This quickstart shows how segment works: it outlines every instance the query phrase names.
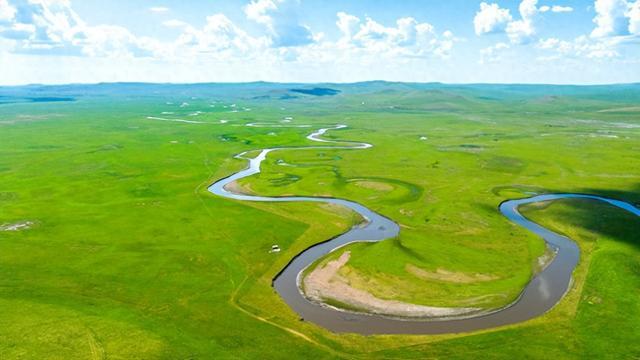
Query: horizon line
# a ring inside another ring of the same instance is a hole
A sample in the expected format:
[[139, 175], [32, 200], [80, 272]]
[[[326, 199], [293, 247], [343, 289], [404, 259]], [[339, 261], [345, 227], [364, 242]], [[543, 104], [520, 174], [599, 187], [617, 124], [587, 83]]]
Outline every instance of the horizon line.
[[406, 81], [384, 80], [376, 79], [378, 80], [368, 80], [344, 82], [288, 82], [259, 80], [251, 81], [241, 81], [237, 82], [231, 81], [221, 81], [217, 82], [213, 81], [203, 82], [164, 82], [142, 81], [122, 81], [82, 82], [58, 83], [30, 83], [14, 84], [10, 85], [0, 84], [0, 88], [17, 87], [44, 86], [75, 86], [82, 85], [86, 86], [111, 85], [121, 84], [124, 85], [130, 84], [153, 85], [212, 85], [219, 84], [232, 85], [255, 84], [261, 83], [266, 84], [291, 85], [319, 85], [323, 84], [330, 85], [352, 85], [370, 83], [381, 83], [412, 84], [425, 85], [430, 84], [447, 86], [452, 85], [468, 86], [477, 85], [511, 85], [534, 86], [562, 86], [585, 87], [608, 86], [640, 85], [640, 81], [630, 82], [596, 83], [546, 83], [524, 82], [472, 82], [466, 83], [462, 82], [418, 81]]

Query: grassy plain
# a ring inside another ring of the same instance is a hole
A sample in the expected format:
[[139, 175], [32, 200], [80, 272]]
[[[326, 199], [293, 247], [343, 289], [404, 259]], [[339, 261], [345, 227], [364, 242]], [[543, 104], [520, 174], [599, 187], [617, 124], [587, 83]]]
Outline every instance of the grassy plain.
[[[371, 83], [334, 86], [341, 94], [320, 96], [288, 91], [291, 85], [258, 83], [245, 85], [162, 86], [142, 84], [0, 89], [0, 225], [32, 221], [31, 229], [0, 232], [0, 358], [296, 358], [305, 357], [454, 358], [480, 354], [486, 358], [541, 357], [572, 358], [632, 358], [640, 356], [638, 292], [640, 288], [640, 222], [617, 209], [586, 201], [566, 201], [526, 208], [525, 215], [580, 242], [582, 253], [573, 288], [562, 302], [545, 316], [519, 325], [477, 333], [436, 336], [366, 336], [332, 333], [298, 319], [270, 287], [271, 278], [300, 250], [348, 229], [357, 219], [340, 210], [313, 204], [251, 204], [214, 197], [205, 190], [210, 182], [245, 166], [244, 161], [231, 159], [236, 152], [273, 146], [318, 145], [304, 139], [310, 128], [246, 127], [251, 121], [283, 125], [284, 117], [293, 117], [290, 124], [347, 124], [350, 128], [329, 133], [330, 138], [371, 142], [373, 149], [280, 151], [270, 155], [261, 173], [241, 185], [260, 194], [328, 195], [356, 200], [403, 225], [399, 238], [375, 244], [355, 244], [344, 275], [376, 296], [429, 305], [497, 307], [512, 301], [529, 279], [544, 248], [542, 241], [507, 221], [496, 209], [501, 200], [543, 192], [581, 192], [601, 194], [640, 204], [640, 152], [639, 87], [461, 86]], [[421, 279], [407, 271], [407, 264], [432, 273], [438, 270], [487, 275], [493, 280], [470, 283]], [[24, 102], [25, 94], [71, 98], [76, 101]], [[147, 116], [202, 122], [192, 123], [151, 120]], [[283, 248], [280, 254], [267, 253], [274, 242]]]

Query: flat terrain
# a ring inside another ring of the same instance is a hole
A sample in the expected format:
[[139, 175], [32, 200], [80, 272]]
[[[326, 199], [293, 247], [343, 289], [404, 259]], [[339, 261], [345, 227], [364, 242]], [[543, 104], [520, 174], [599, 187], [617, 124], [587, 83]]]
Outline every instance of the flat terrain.
[[[146, 85], [142, 84], [0, 88], [0, 358], [122, 358], [464, 358], [476, 353], [484, 358], [640, 358], [640, 292], [640, 219], [610, 206], [584, 200], [565, 200], [523, 208], [525, 216], [578, 241], [582, 252], [572, 288], [561, 303], [544, 316], [522, 324], [475, 333], [437, 336], [369, 336], [334, 334], [299, 319], [270, 287], [272, 277], [300, 250], [342, 232], [361, 220], [341, 208], [315, 204], [246, 203], [220, 198], [205, 191], [211, 182], [246, 166], [234, 153], [267, 147], [317, 145], [304, 137], [321, 125], [346, 124], [348, 128], [327, 133], [328, 138], [363, 141], [375, 145], [371, 149], [282, 151], [270, 155], [261, 173], [238, 184], [243, 190], [266, 195], [329, 195], [358, 201], [401, 224], [400, 237], [375, 244], [355, 244], [344, 249], [351, 255], [337, 273], [354, 288], [384, 300], [436, 307], [496, 308], [512, 302], [536, 270], [546, 250], [543, 241], [507, 221], [496, 208], [502, 200], [548, 192], [593, 193], [640, 204], [640, 85], [594, 87], [409, 84], [375, 83], [311, 86], [339, 91], [292, 91], [306, 86], [279, 84]], [[341, 251], [318, 262], [323, 265], [341, 256]], [[283, 249], [278, 253], [268, 252], [275, 243]]]

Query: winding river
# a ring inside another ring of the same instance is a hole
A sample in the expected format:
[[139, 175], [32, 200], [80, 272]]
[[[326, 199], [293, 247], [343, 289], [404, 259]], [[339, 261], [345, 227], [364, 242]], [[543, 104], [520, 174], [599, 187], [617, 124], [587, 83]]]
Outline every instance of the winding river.
[[556, 253], [554, 259], [526, 285], [517, 301], [506, 307], [490, 313], [462, 318], [404, 319], [344, 311], [312, 302], [304, 297], [299, 286], [302, 271], [323, 256], [345, 245], [356, 242], [375, 242], [396, 237], [400, 230], [398, 224], [358, 203], [349, 200], [325, 197], [308, 197], [302, 196], [270, 197], [244, 194], [231, 191], [225, 186], [235, 181], [259, 173], [261, 164], [270, 152], [280, 150], [330, 148], [335, 149], [365, 149], [373, 146], [367, 143], [344, 141], [334, 141], [321, 138], [327, 131], [343, 129], [347, 125], [338, 125], [317, 130], [306, 137], [310, 140], [333, 145], [298, 147], [276, 147], [261, 150], [255, 158], [247, 157], [247, 151], [234, 157], [248, 160], [249, 166], [245, 169], [213, 183], [209, 188], [210, 192], [223, 197], [244, 201], [277, 202], [316, 202], [336, 204], [346, 207], [360, 214], [367, 221], [362, 225], [356, 226], [344, 233], [324, 242], [313, 245], [295, 256], [289, 263], [273, 280], [273, 286], [286, 303], [304, 319], [335, 332], [348, 332], [364, 334], [433, 334], [465, 332], [521, 322], [542, 315], [558, 303], [570, 287], [573, 271], [579, 260], [579, 249], [576, 243], [568, 238], [553, 232], [527, 219], [518, 212], [518, 207], [524, 204], [568, 198], [583, 198], [602, 201], [640, 216], [640, 209], [622, 201], [586, 194], [545, 194], [522, 199], [504, 201], [499, 207], [500, 211], [511, 221], [542, 237]]

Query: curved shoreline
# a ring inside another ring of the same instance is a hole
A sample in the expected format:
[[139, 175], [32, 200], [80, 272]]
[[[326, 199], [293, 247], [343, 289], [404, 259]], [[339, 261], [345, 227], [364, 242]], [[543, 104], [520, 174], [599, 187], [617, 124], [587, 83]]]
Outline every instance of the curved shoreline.
[[398, 224], [356, 202], [344, 199], [325, 197], [293, 196], [271, 197], [236, 193], [225, 187], [232, 182], [259, 173], [261, 163], [271, 151], [298, 149], [367, 149], [374, 145], [362, 142], [326, 140], [319, 137], [331, 130], [344, 129], [347, 125], [337, 125], [333, 127], [317, 129], [306, 137], [310, 140], [324, 143], [343, 144], [332, 146], [278, 147], [262, 149], [256, 157], [248, 158], [244, 156], [248, 151], [239, 154], [234, 157], [248, 160], [248, 167], [213, 183], [207, 190], [222, 197], [245, 201], [274, 202], [323, 202], [344, 206], [356, 212], [364, 218], [366, 222], [328, 240], [312, 245], [295, 256], [273, 279], [272, 285], [286, 303], [304, 319], [335, 332], [349, 332], [365, 334], [435, 334], [465, 332], [521, 322], [544, 314], [560, 301], [570, 287], [573, 271], [579, 259], [579, 247], [570, 239], [555, 233], [527, 219], [518, 212], [518, 207], [525, 204], [569, 198], [583, 198], [602, 201], [640, 216], [640, 210], [627, 202], [586, 194], [544, 194], [521, 199], [505, 200], [499, 206], [501, 213], [511, 221], [542, 237], [556, 252], [554, 259], [540, 272], [534, 276], [514, 302], [500, 309], [466, 317], [454, 318], [405, 319], [387, 317], [380, 315], [344, 311], [308, 300], [300, 291], [300, 273], [318, 259], [339, 248], [355, 242], [377, 242], [397, 236], [400, 230]]

